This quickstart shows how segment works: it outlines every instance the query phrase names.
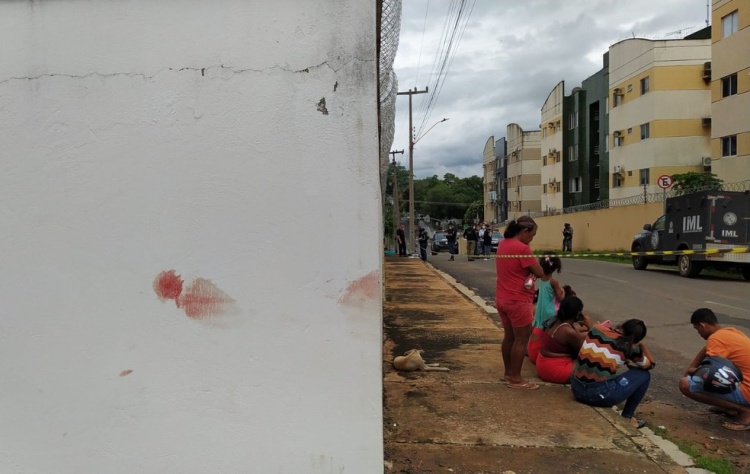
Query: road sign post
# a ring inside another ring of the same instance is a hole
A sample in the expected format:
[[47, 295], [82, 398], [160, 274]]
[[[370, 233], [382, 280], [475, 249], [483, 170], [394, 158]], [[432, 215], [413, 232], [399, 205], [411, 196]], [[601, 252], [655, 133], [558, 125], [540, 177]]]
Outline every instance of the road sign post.
[[663, 189], [663, 208], [665, 214], [666, 212], [666, 191], [672, 186], [673, 182], [673, 178], [669, 175], [662, 175], [658, 177], [657, 182], [658, 186]]

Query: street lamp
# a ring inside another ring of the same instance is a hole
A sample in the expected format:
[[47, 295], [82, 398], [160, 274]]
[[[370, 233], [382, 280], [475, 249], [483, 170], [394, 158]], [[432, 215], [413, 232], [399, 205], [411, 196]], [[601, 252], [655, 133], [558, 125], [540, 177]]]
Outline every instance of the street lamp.
[[410, 132], [409, 155], [409, 223], [410, 243], [415, 243], [415, 226], [414, 209], [415, 205], [414, 200], [414, 180], [413, 155], [414, 145], [419, 141], [426, 136], [427, 133], [440, 123], [447, 121], [449, 118], [444, 118], [435, 123], [426, 130], [422, 135], [414, 139], [411, 117], [410, 113]]

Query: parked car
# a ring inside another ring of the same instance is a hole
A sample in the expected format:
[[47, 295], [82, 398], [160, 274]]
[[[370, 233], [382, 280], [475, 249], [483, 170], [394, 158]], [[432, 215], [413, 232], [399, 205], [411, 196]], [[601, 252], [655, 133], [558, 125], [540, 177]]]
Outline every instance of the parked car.
[[445, 251], [449, 251], [448, 241], [446, 236], [444, 232], [438, 231], [434, 233], [431, 246], [431, 254], [436, 256], [438, 252]]
[[498, 231], [493, 231], [492, 234], [491, 246], [491, 250], [493, 254], [497, 252], [497, 250], [500, 240], [504, 239], [503, 238], [503, 234]]

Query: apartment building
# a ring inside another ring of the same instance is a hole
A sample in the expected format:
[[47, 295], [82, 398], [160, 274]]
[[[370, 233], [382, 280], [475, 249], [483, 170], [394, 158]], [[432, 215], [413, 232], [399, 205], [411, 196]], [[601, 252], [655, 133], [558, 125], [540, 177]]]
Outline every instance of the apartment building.
[[563, 154], [563, 115], [564, 81], [560, 81], [550, 92], [541, 109], [540, 137], [541, 157], [541, 168], [540, 172], [541, 186], [541, 211], [552, 212], [560, 211], [563, 207], [563, 170], [561, 158]]
[[508, 195], [509, 208], [508, 213], [508, 219], [514, 219], [530, 212], [537, 212], [541, 210], [541, 130], [525, 131], [517, 124], [513, 123], [506, 126], [507, 151]]
[[609, 109], [608, 105], [609, 89], [609, 53], [604, 53], [603, 58], [603, 68], [582, 82], [582, 88], [585, 92], [585, 118], [579, 117], [579, 123], [585, 123], [587, 128], [583, 148], [583, 155], [588, 157], [591, 181], [591, 188], [588, 202], [583, 201], [578, 204], [583, 204], [609, 199], [609, 149], [608, 144], [609, 124], [608, 117]]
[[497, 210], [496, 223], [505, 222], [508, 218], [508, 205], [507, 168], [507, 143], [504, 136], [495, 142], [496, 172], [495, 176], [497, 193]]
[[590, 128], [586, 98], [588, 92], [577, 86], [572, 90], [570, 95], [563, 98], [563, 157], [562, 161], [563, 175], [563, 207], [570, 207], [589, 203], [596, 200], [599, 192], [595, 189], [599, 184], [598, 178], [597, 163], [590, 158], [588, 145]]
[[704, 165], [710, 165], [711, 147], [711, 92], [708, 84], [703, 80], [704, 64], [711, 59], [711, 39], [652, 40], [633, 38], [616, 43], [609, 48], [609, 148], [610, 198], [622, 198], [659, 190], [655, 180], [661, 175], [705, 170]]
[[711, 171], [726, 182], [736, 182], [750, 179], [750, 3], [746, 0], [714, 0], [712, 4], [711, 59], [702, 73], [711, 86]]
[[490, 136], [486, 142], [483, 151], [483, 178], [484, 222], [496, 222], [497, 216], [497, 192], [496, 169], [497, 165], [496, 161], [495, 144], [494, 136]]

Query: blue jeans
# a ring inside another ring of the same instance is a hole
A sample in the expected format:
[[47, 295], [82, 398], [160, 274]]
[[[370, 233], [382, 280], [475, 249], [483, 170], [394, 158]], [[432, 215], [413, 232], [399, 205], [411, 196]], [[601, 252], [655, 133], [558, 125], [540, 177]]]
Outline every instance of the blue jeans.
[[420, 256], [423, 261], [427, 261], [427, 249], [426, 245], [425, 247], [420, 246]]
[[448, 242], [449, 252], [451, 256], [455, 255], [456, 253], [456, 242]]
[[624, 418], [632, 418], [638, 405], [644, 397], [649, 385], [651, 376], [649, 371], [635, 368], [627, 371], [608, 381], [586, 383], [578, 380], [575, 376], [571, 377], [571, 388], [575, 398], [580, 402], [597, 407], [611, 407], [620, 403], [626, 401], [622, 414]]

